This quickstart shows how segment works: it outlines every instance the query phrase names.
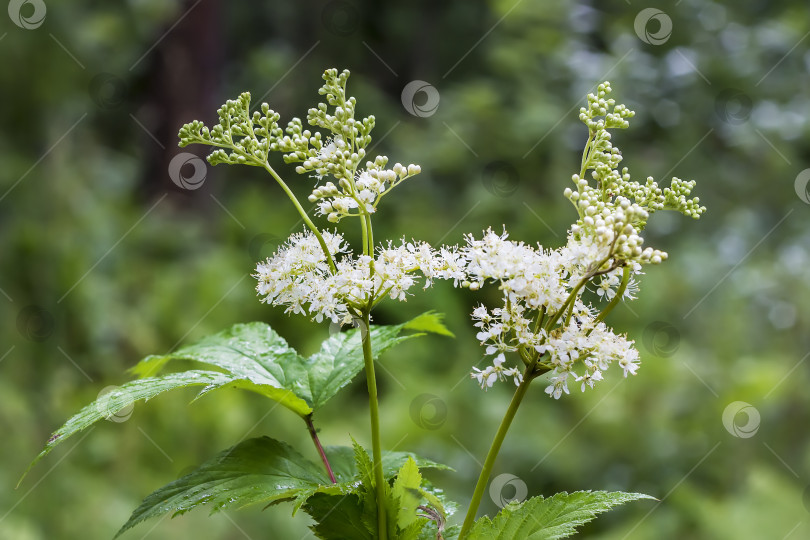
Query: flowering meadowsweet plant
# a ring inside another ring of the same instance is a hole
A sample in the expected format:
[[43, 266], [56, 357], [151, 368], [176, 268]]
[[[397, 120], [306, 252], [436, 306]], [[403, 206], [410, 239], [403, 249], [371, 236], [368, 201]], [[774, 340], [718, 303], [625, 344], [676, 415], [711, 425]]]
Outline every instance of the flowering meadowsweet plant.
[[[610, 129], [626, 129], [634, 112], [606, 97], [612, 92], [609, 83], [602, 83], [595, 94], [588, 95], [588, 107], [581, 110], [580, 118], [590, 130], [579, 172], [571, 177], [575, 188], [567, 187], [564, 193], [577, 210], [578, 220], [570, 227], [565, 247], [553, 250], [509, 240], [507, 235], [487, 230], [479, 241], [470, 234], [460, 252], [466, 276], [463, 285], [475, 290], [489, 282], [496, 283], [503, 294], [503, 304], [492, 309], [480, 305], [473, 313], [478, 339], [494, 359], [492, 365], [482, 370], [475, 367], [472, 376], [486, 389], [499, 380], [513, 379], [517, 386], [525, 379], [522, 370], [505, 364], [505, 353], [514, 352], [523, 363], [527, 379], [549, 372], [547, 393], [557, 399], [569, 392], [569, 380], [577, 381], [583, 391], [602, 379], [610, 364], [617, 363], [625, 375], [635, 375], [639, 364], [639, 353], [625, 337], [614, 333], [603, 321], [621, 299], [633, 299], [638, 290], [637, 276], [645, 265], [662, 263], [668, 254], [644, 245], [641, 234], [651, 214], [658, 210], [674, 210], [697, 219], [705, 210], [696, 198], [688, 198], [695, 183], [674, 178], [671, 186], [662, 190], [651, 177], [643, 184], [632, 181], [627, 168], [617, 170], [623, 156], [612, 144]], [[583, 294], [590, 286], [595, 290], [598, 300], [608, 300], [603, 309], [583, 300]]]
[[[69, 437], [137, 402], [177, 388], [201, 387], [200, 395], [224, 388], [237, 388], [261, 394], [301, 418], [321, 461], [313, 463], [288, 444], [268, 436], [242, 441], [145, 498], [118, 534], [147, 519], [167, 513], [180, 514], [204, 504], [216, 511], [226, 507], [287, 502], [311, 516], [313, 535], [326, 540], [461, 540], [561, 538], [574, 534], [577, 527], [612, 507], [650, 496], [637, 493], [586, 491], [534, 497], [520, 504], [510, 503], [493, 519], [475, 517], [504, 437], [532, 380], [544, 378], [545, 392], [555, 399], [570, 393], [569, 384], [592, 389], [615, 363], [625, 376], [636, 374], [641, 360], [632, 340], [613, 331], [604, 320], [620, 302], [635, 299], [643, 267], [662, 263], [668, 254], [644, 245], [642, 234], [652, 212], [669, 209], [697, 218], [706, 210], [690, 197], [694, 183], [675, 179], [664, 189], [649, 177], [643, 184], [632, 181], [626, 168], [618, 170], [622, 155], [611, 143], [610, 129], [626, 128], [633, 112], [609, 99], [610, 84], [602, 83], [579, 114], [589, 133], [579, 170], [564, 194], [578, 213], [564, 246], [554, 249], [511, 239], [505, 230], [466, 235], [463, 245], [435, 247], [414, 239], [374, 239], [373, 221], [385, 195], [421, 171], [417, 164], [388, 166], [388, 157], [367, 155], [375, 117], [356, 118], [357, 100], [347, 94], [348, 71], [327, 70], [323, 75], [322, 102], [308, 111], [306, 123], [295, 117], [282, 130], [279, 115], [265, 103], [252, 112], [249, 92], [224, 104], [213, 128], [195, 120], [180, 129], [180, 145], [200, 144], [212, 147], [209, 163], [263, 167], [302, 217], [304, 226], [254, 269], [258, 299], [291, 314], [340, 326], [313, 356], [303, 357], [265, 323], [239, 324], [168, 354], [148, 356], [131, 369], [136, 378], [87, 406], [51, 436], [36, 462]], [[428, 333], [452, 337], [440, 314], [429, 312], [398, 325], [372, 325], [374, 307], [386, 299], [402, 301], [438, 280], [449, 280], [458, 288], [473, 290], [496, 285], [501, 297], [496, 306], [479, 305], [472, 313], [476, 335], [492, 363], [482, 369], [474, 367], [471, 376], [484, 390], [503, 380], [517, 387], [488, 453], [462, 524], [453, 517], [456, 505], [421, 475], [423, 471], [448, 467], [408, 452], [383, 452], [374, 359], [399, 343]], [[352, 447], [323, 446], [316, 431], [318, 412], [362, 371], [368, 388], [371, 453], [355, 442]], [[276, 153], [313, 187], [307, 200], [315, 207], [311, 217], [272, 163]], [[353, 247], [338, 227], [359, 226], [361, 244]]]

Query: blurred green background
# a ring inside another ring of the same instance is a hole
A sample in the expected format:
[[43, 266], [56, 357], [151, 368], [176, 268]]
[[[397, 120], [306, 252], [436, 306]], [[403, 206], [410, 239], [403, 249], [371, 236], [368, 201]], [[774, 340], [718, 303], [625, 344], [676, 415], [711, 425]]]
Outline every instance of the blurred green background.
[[[313, 352], [329, 329], [257, 302], [249, 272], [300, 224], [279, 188], [258, 169], [210, 166], [199, 190], [180, 189], [167, 174], [180, 124], [195, 118], [211, 123], [219, 104], [247, 89], [289, 119], [316, 104], [321, 72], [327, 67], [351, 68], [350, 93], [358, 98], [360, 115], [376, 114], [376, 149], [396, 162], [421, 164], [423, 173], [400, 188], [377, 216], [377, 238], [415, 237], [432, 243], [460, 241], [464, 233], [506, 225], [514, 238], [556, 247], [574, 215], [562, 193], [578, 163], [586, 132], [576, 116], [586, 93], [608, 78], [618, 99], [638, 112], [629, 129], [613, 137], [636, 179], [677, 176], [698, 181], [696, 193], [710, 210], [698, 223], [676, 215], [656, 214], [648, 231], [648, 243], [670, 252], [670, 261], [644, 275], [640, 299], [613, 312], [612, 324], [636, 339], [644, 362], [638, 376], [625, 382], [615, 370], [595, 390], [550, 401], [539, 383], [519, 412], [494, 472], [518, 477], [502, 494], [524, 482], [531, 495], [586, 488], [649, 492], [662, 502], [641, 501], [599, 519], [582, 534], [591, 538], [797, 539], [810, 537], [809, 363], [810, 247], [810, 28], [805, 1], [661, 2], [654, 8], [634, 0], [605, 2], [520, 0], [253, 2], [138, 0], [119, 2], [32, 0], [9, 2], [9, 16], [0, 16], [0, 163], [0, 430], [0, 539], [110, 539], [143, 496], [244, 437], [268, 435], [297, 444], [314, 459], [302, 422], [258, 397], [228, 390], [187, 406], [193, 392], [171, 394], [137, 406], [126, 422], [105, 422], [50, 454], [16, 491], [13, 486], [54, 429], [107, 386], [121, 384], [134, 362], [238, 322], [266, 320], [302, 352]], [[384, 447], [411, 450], [457, 468], [457, 473], [428, 475], [465, 507], [481, 462], [510, 396], [509, 384], [482, 393], [467, 375], [482, 356], [467, 314], [488, 295], [471, 296], [441, 284], [402, 303], [387, 303], [376, 312], [377, 322], [396, 322], [433, 307], [444, 312], [457, 340], [429, 336], [406, 344], [384, 356], [380, 373]], [[309, 518], [281, 507], [206, 515], [205, 510], [141, 525], [124, 538], [303, 538]], [[364, 382], [357, 380], [318, 421], [325, 444], [369, 443]], [[412, 80], [426, 81], [441, 97], [434, 111], [424, 91], [403, 102], [402, 89]], [[280, 163], [278, 167], [305, 198], [311, 183]], [[493, 514], [499, 507], [487, 497], [481, 510]]]

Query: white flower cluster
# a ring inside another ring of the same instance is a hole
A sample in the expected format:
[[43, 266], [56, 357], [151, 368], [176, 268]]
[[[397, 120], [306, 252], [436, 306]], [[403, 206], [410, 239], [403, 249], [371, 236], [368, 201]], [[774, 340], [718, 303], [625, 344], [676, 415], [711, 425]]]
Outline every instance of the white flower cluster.
[[[623, 156], [612, 144], [609, 129], [628, 127], [634, 112], [606, 97], [612, 91], [608, 82], [598, 85], [597, 93], [588, 96], [588, 107], [580, 110], [580, 119], [587, 125], [589, 133], [579, 173], [572, 176], [576, 189], [566, 188], [564, 194], [575, 206], [580, 218], [569, 230], [567, 245], [557, 250], [546, 250], [511, 241], [488, 230], [480, 241], [468, 236], [466, 246], [460, 249], [467, 275], [464, 285], [477, 290], [487, 281], [495, 281], [503, 293], [503, 305], [491, 310], [484, 306], [476, 308], [472, 316], [479, 330], [477, 337], [495, 361], [483, 370], [474, 367], [472, 375], [484, 389], [511, 376], [518, 385], [525, 377], [549, 373], [547, 393], [555, 398], [569, 392], [568, 381], [572, 376], [584, 390], [603, 378], [603, 373], [611, 363], [619, 363], [625, 375], [637, 373], [639, 355], [628, 339], [613, 332], [601, 321], [621, 298], [633, 299], [639, 287], [633, 276], [640, 275], [643, 265], [660, 263], [667, 258], [666, 252], [644, 246], [641, 234], [651, 214], [657, 210], [671, 209], [697, 219], [705, 210], [696, 198], [688, 198], [695, 183], [674, 178], [670, 187], [663, 190], [649, 177], [644, 185], [631, 181], [627, 168], [617, 170]], [[597, 297], [609, 301], [601, 312], [585, 303], [580, 295], [593, 283]], [[526, 366], [526, 372], [505, 365], [505, 353], [516, 352]], [[585, 178], [589, 172], [594, 185]]]
[[434, 250], [429, 244], [403, 241], [398, 245], [391, 244], [378, 249], [375, 257], [352, 254], [341, 234], [323, 231], [322, 235], [329, 251], [335, 259], [336, 270], [332, 272], [325, 254], [315, 235], [308, 231], [294, 235], [267, 260], [258, 264], [254, 276], [258, 281], [256, 289], [263, 302], [285, 306], [288, 313], [309, 314], [317, 323], [327, 319], [340, 324], [349, 323], [363, 307], [375, 304], [386, 297], [401, 301], [405, 301], [409, 290], [423, 279], [425, 289], [437, 278], [460, 280], [464, 276], [458, 256], [449, 250]]
[[[492, 310], [482, 305], [473, 310], [472, 317], [478, 330], [477, 338], [485, 348], [486, 354], [494, 357], [492, 364], [484, 369], [474, 368], [471, 376], [485, 389], [510, 377], [518, 384], [524, 379], [520, 369], [505, 365], [506, 353], [518, 353], [525, 363], [532, 353], [540, 356], [542, 368], [551, 372], [547, 393], [556, 398], [568, 390], [567, 382], [570, 377], [582, 382], [582, 389], [592, 386], [612, 362], [619, 362], [626, 373], [636, 374], [638, 354], [626, 339], [611, 332], [576, 294], [568, 301], [576, 284], [588, 270], [592, 271], [609, 253], [597, 243], [580, 243], [570, 240], [568, 245], [558, 250], [545, 250], [509, 240], [506, 233], [499, 235], [489, 229], [480, 240], [468, 235], [466, 245], [457, 250], [466, 272], [466, 280], [461, 283], [475, 290], [488, 281], [495, 281], [503, 294], [503, 305]], [[620, 284], [619, 279], [611, 273], [602, 275], [601, 294], [613, 298]], [[548, 331], [543, 326], [544, 321], [558, 312], [563, 317], [567, 314], [565, 326]]]
[[[625, 337], [614, 333], [602, 322], [595, 323], [595, 319], [588, 314], [574, 317], [568, 326], [554, 330], [548, 336], [544, 344], [536, 349], [541, 354], [549, 354], [549, 359], [545, 362], [553, 367], [549, 379], [549, 384], [545, 391], [557, 400], [563, 393], [569, 394], [568, 379], [573, 377], [575, 381], [581, 383], [581, 390], [585, 392], [586, 386], [592, 388], [595, 382], [603, 379], [602, 373], [615, 361], [622, 368], [625, 378], [628, 374], [635, 375], [639, 365], [639, 353]], [[581, 364], [582, 374], [578, 375], [575, 369], [576, 364]]]

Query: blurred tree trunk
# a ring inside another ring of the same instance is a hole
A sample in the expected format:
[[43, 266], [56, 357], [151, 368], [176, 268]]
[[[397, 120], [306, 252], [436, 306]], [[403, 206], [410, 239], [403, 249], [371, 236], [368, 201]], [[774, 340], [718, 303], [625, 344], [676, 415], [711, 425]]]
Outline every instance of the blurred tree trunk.
[[[147, 73], [148, 85], [146, 101], [141, 111], [142, 120], [165, 150], [150, 140], [147, 163], [144, 170], [143, 185], [147, 197], [168, 191], [181, 195], [173, 197], [180, 205], [182, 200], [189, 204], [193, 199], [200, 202], [200, 198], [183, 197], [180, 189], [173, 184], [167, 173], [169, 162], [180, 151], [177, 147], [177, 133], [182, 125], [193, 119], [200, 119], [210, 123], [212, 113], [218, 106], [217, 93], [223, 62], [223, 27], [221, 0], [205, 0], [198, 3], [191, 0], [166, 24], [159, 34], [168, 33], [151, 54], [152, 60]], [[182, 150], [204, 156], [205, 150], [194, 147]]]

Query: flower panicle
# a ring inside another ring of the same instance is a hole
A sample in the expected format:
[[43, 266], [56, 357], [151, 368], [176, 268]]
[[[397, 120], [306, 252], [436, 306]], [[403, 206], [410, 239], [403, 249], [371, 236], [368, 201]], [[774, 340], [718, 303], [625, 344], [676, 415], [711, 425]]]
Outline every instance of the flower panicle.
[[[580, 119], [588, 128], [589, 135], [583, 154], [580, 172], [572, 176], [574, 187], [565, 188], [564, 195], [577, 209], [578, 219], [569, 229], [566, 246], [551, 250], [510, 240], [507, 233], [498, 234], [489, 229], [478, 239], [470, 235], [465, 238], [466, 245], [458, 249], [466, 274], [460, 285], [476, 290], [488, 283], [496, 284], [502, 295], [499, 307], [478, 306], [472, 314], [477, 336], [487, 355], [493, 357], [492, 364], [482, 369], [475, 367], [470, 375], [485, 389], [522, 371], [506, 365], [506, 355], [513, 352], [523, 361], [529, 375], [548, 373], [547, 395], [557, 399], [568, 392], [572, 380], [584, 391], [604, 378], [604, 372], [614, 363], [619, 365], [625, 377], [636, 374], [641, 358], [632, 341], [610, 329], [603, 320], [618, 301], [635, 299], [639, 289], [638, 278], [647, 264], [659, 264], [668, 258], [667, 253], [644, 244], [643, 231], [650, 216], [658, 210], [673, 210], [698, 219], [705, 210], [697, 197], [689, 198], [696, 182], [673, 178], [670, 187], [661, 188], [651, 177], [642, 184], [632, 181], [627, 168], [619, 169], [623, 154], [612, 143], [610, 129], [626, 129], [635, 113], [609, 96], [612, 91], [609, 81], [599, 85], [580, 112]], [[590, 298], [609, 302], [603, 309], [593, 305], [583, 293], [590, 290], [595, 293]]]
[[346, 94], [346, 85], [350, 74], [348, 70], [327, 69], [323, 74], [324, 84], [319, 91], [325, 100], [309, 110], [305, 121], [314, 129], [306, 129], [301, 118], [293, 117], [283, 130], [279, 125], [280, 115], [271, 109], [267, 103], [262, 103], [257, 111], [251, 112], [251, 94], [245, 91], [236, 99], [227, 101], [218, 111], [219, 123], [210, 128], [198, 119], [186, 124], [179, 131], [180, 146], [199, 144], [215, 147], [207, 157], [211, 164], [240, 164], [270, 168], [268, 161], [272, 152], [282, 153], [284, 163], [295, 164], [297, 173], [315, 178], [317, 184], [327, 177], [333, 178], [313, 189], [308, 201], [317, 204], [317, 212], [335, 224], [345, 217], [368, 215], [375, 212], [381, 199], [405, 180], [421, 173], [420, 165], [396, 163], [388, 168], [389, 157], [381, 155], [369, 157], [366, 150], [372, 139], [371, 132], [375, 125], [375, 117], [371, 115], [359, 120], [355, 118], [357, 99]]
[[431, 287], [435, 279], [457, 279], [460, 273], [458, 258], [453, 250], [444, 249], [436, 250], [426, 243], [402, 239], [400, 243], [389, 242], [387, 246], [380, 246], [372, 256], [354, 254], [341, 234], [337, 232], [323, 231], [323, 236], [331, 253], [336, 254], [336, 271], [331, 270], [317, 240], [311, 232], [306, 231], [294, 235], [268, 259], [257, 264], [253, 277], [257, 280], [256, 290], [263, 302], [286, 307], [287, 312], [311, 316], [317, 322], [328, 320], [340, 324], [348, 323], [364, 306], [372, 306], [386, 298], [406, 302], [411, 289], [421, 282], [424, 288]]

